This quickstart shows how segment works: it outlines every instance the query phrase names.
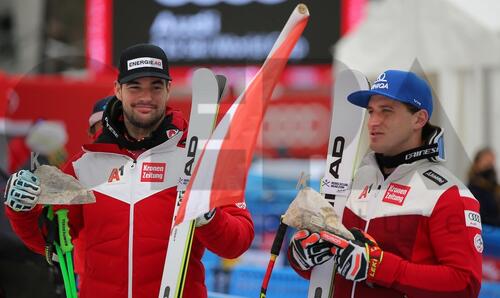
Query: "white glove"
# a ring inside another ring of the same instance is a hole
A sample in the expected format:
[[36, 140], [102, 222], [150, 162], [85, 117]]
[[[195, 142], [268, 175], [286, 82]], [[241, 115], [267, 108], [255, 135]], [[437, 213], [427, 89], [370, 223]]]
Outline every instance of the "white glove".
[[38, 201], [41, 189], [40, 188], [40, 179], [35, 175], [29, 171], [25, 170], [21, 170], [11, 175], [7, 183], [4, 195], [5, 200], [5, 204], [15, 211], [28, 211], [33, 209]]
[[207, 224], [214, 218], [216, 211], [216, 209], [215, 208], [195, 219], [195, 227], [199, 227], [203, 226]]

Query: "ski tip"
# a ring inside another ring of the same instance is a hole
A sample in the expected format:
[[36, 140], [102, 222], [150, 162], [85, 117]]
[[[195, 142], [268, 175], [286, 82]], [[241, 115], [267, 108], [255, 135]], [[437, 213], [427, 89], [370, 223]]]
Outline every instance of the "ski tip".
[[309, 13], [308, 9], [306, 5], [302, 3], [301, 3], [297, 5], [297, 9], [300, 14], [309, 15]]
[[219, 102], [225, 94], [225, 92], [227, 89], [227, 77], [223, 75], [220, 74], [216, 74], [215, 76], [217, 81], [219, 93]]

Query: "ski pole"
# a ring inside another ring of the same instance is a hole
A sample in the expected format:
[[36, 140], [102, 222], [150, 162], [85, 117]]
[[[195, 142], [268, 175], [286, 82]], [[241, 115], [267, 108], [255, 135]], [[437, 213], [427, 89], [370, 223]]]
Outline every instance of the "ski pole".
[[284, 238], [288, 226], [281, 221], [280, 219], [280, 223], [271, 248], [271, 254], [264, 278], [263, 279], [261, 289], [260, 298], [265, 298], [268, 286], [274, 266], [276, 260], [280, 252]]
[[[77, 298], [76, 289], [76, 285], [74, 281], [74, 277], [71, 253], [72, 248], [71, 239], [69, 235], [69, 229], [66, 209], [62, 210], [54, 211], [52, 206], [47, 206], [44, 208], [45, 226], [46, 224], [48, 234], [46, 238], [45, 256], [48, 263], [52, 266], [53, 265], [52, 256], [54, 252], [57, 256], [57, 261], [59, 264], [64, 285], [66, 296], [68, 298]], [[57, 221], [54, 219], [57, 215]]]
[[[57, 218], [58, 222], [59, 234], [59, 243], [60, 244], [56, 243], [56, 248], [58, 255], [60, 263], [64, 281], [66, 293], [68, 298], [77, 298], [76, 284], [75, 280], [73, 264], [72, 255], [73, 247], [69, 230], [69, 220], [67, 215], [69, 210], [65, 209], [61, 209], [56, 211]], [[66, 280], [64, 280], [65, 274], [66, 276]]]

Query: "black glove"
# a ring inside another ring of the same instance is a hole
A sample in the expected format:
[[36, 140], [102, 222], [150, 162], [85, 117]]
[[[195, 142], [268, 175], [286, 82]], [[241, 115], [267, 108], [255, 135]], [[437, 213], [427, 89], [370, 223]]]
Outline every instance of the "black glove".
[[338, 273], [348, 280], [356, 281], [369, 280], [375, 276], [376, 271], [382, 260], [383, 252], [373, 238], [368, 234], [358, 229], [355, 228], [350, 230], [356, 240], [350, 240], [348, 246], [342, 249], [339, 249], [334, 252], [335, 256], [335, 260], [338, 265], [337, 269]]
[[290, 245], [290, 254], [293, 262], [302, 270], [308, 270], [315, 266], [323, 263], [329, 260], [333, 255], [332, 250], [333, 244], [330, 243], [322, 239], [318, 233], [311, 233], [307, 230], [300, 230], [293, 235]]

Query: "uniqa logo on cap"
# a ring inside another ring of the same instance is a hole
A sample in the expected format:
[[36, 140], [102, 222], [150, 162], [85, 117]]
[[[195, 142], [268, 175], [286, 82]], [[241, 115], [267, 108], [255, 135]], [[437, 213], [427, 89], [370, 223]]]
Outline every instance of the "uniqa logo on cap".
[[384, 72], [380, 74], [377, 79], [374, 83], [371, 88], [372, 90], [377, 89], [389, 89], [388, 83], [386, 79], [386, 73]]

